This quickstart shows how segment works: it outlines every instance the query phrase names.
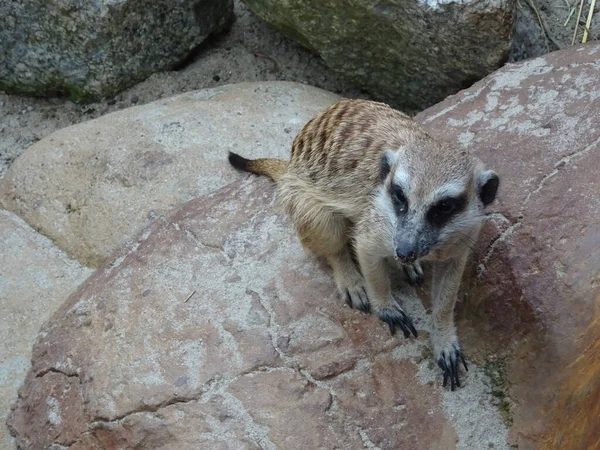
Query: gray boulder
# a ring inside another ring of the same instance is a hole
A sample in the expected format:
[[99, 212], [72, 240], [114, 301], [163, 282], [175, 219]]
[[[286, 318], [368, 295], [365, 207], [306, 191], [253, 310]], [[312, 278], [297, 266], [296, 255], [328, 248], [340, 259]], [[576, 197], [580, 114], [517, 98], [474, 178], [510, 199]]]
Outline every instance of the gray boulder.
[[276, 156], [288, 159], [293, 139], [307, 121], [339, 98], [335, 94], [298, 83], [284, 82], [256, 82], [224, 86], [187, 93], [106, 115], [94, 120], [60, 130], [33, 145], [14, 162], [0, 183], [0, 206], [19, 215], [34, 228], [53, 240], [57, 246], [85, 265], [97, 267], [122, 243], [128, 240], [160, 215], [168, 212], [193, 198], [213, 191], [231, 182], [237, 176], [225, 158], [228, 151], [242, 152], [250, 157]]
[[144, 79], [155, 72], [171, 68], [182, 61], [209, 35], [222, 29], [228, 24], [233, 12], [233, 0], [153, 1], [113, 0], [88, 1], [64, 0], [24, 0], [20, 1], [0, 2], [0, 89], [10, 92], [43, 96], [66, 94], [73, 100], [93, 100], [110, 96]]
[[448, 2], [441, 0], [398, 0], [383, 2], [376, 0], [364, 0], [360, 2], [349, 2], [345, 0], [332, 0], [317, 2], [306, 0], [243, 0], [254, 13], [289, 37], [318, 53], [330, 67], [362, 86], [376, 97], [407, 110], [421, 110], [468, 86], [498, 68], [506, 59], [511, 46], [511, 35], [515, 18], [514, 0], [473, 0], [457, 2]]

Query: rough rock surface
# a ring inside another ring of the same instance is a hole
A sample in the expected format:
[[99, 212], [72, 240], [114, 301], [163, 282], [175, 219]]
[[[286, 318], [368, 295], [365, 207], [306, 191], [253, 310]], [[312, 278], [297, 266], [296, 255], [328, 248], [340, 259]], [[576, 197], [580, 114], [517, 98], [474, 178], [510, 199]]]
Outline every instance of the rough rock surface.
[[0, 318], [0, 386], [0, 448], [8, 450], [15, 447], [4, 423], [10, 407], [17, 398], [17, 391], [31, 366], [31, 348], [40, 327], [69, 295], [90, 274], [91, 270], [70, 259], [47, 239], [34, 231], [18, 217], [6, 211], [0, 210]]
[[422, 110], [482, 78], [499, 67], [508, 58], [515, 13], [515, 2], [511, 0], [474, 0], [455, 2], [432, 0], [414, 0], [385, 2], [370, 0], [355, 2], [332, 0], [317, 2], [306, 0], [243, 0], [254, 13], [286, 35], [318, 53], [328, 66], [362, 86], [378, 98], [407, 110]]
[[[517, 17], [513, 33], [513, 44], [509, 58], [510, 62], [519, 61], [525, 59], [544, 55], [550, 52], [571, 47], [575, 35], [574, 43], [578, 44], [582, 42], [590, 6], [589, 2], [584, 2], [580, 21], [575, 31], [581, 1], [567, 2], [560, 0], [527, 0], [523, 2], [517, 2]], [[587, 36], [587, 42], [597, 41], [600, 37], [600, 10], [597, 3]]]
[[[479, 249], [473, 277], [464, 284], [468, 295], [460, 312], [463, 341], [467, 348], [478, 346], [485, 353], [496, 354], [498, 362], [504, 360], [505, 376], [511, 386], [509, 393], [515, 402], [511, 442], [522, 448], [532, 448], [547, 422], [546, 414], [553, 416], [550, 400], [565, 386], [577, 384], [574, 380], [564, 381], [570, 372], [565, 369], [590, 343], [586, 331], [600, 310], [600, 182], [597, 169], [600, 164], [600, 44], [596, 42], [570, 50], [559, 51], [540, 58], [509, 65], [482, 81], [417, 116], [435, 135], [458, 141], [497, 169], [502, 180], [499, 199], [481, 241], [491, 243]], [[594, 442], [600, 440], [600, 430], [596, 428]], [[600, 390], [588, 393], [599, 398]]]
[[130, 448], [192, 449], [270, 449], [319, 448], [442, 449], [505, 448], [506, 433], [482, 372], [473, 365], [463, 389], [458, 393], [440, 388], [441, 377], [427, 352], [426, 335], [431, 322], [417, 299], [406, 304], [423, 335], [417, 340], [394, 339], [381, 321], [342, 305], [327, 270], [304, 252], [285, 219], [273, 213], [273, 187], [269, 181], [248, 177], [185, 205], [169, 218], [159, 218], [139, 239], [94, 273], [60, 309], [34, 346], [33, 366], [9, 423], [23, 449], [40, 448], [53, 444], [79, 449]]
[[273, 156], [288, 158], [293, 139], [302, 126], [316, 113], [335, 101], [339, 97], [328, 92], [296, 83], [283, 82], [237, 84], [188, 93], [110, 114], [97, 119], [60, 130], [30, 147], [11, 167], [0, 183], [0, 203], [4, 208], [15, 212], [72, 256], [87, 265], [97, 266], [124, 241], [128, 240], [158, 215], [163, 214], [193, 198], [217, 189], [233, 179], [226, 157], [229, 150], [252, 156]]
[[[579, 389], [577, 356], [591, 353], [597, 334], [589, 334], [591, 323], [600, 310], [600, 207], [599, 202], [600, 116], [600, 43], [509, 66], [417, 117], [439, 137], [457, 140], [495, 168], [502, 178], [500, 194], [477, 246], [458, 309], [458, 333], [472, 363], [463, 388], [455, 392], [444, 391], [428, 350], [427, 335], [431, 320], [417, 300], [405, 304], [421, 332], [418, 340], [391, 339], [382, 322], [347, 308], [338, 300], [328, 270], [303, 252], [285, 220], [272, 211], [273, 189], [268, 181], [249, 177], [188, 203], [168, 218], [160, 218], [130, 246], [123, 249], [86, 281], [45, 327], [34, 348], [33, 365], [9, 423], [24, 449], [56, 444], [78, 449], [115, 447], [206, 448], [296, 448], [326, 447], [377, 448], [507, 449], [510, 443], [521, 449], [533, 449], [560, 412], [553, 400], [558, 392], [559, 405], [577, 405], [570, 396]], [[597, 395], [597, 382], [585, 379], [584, 392]], [[513, 426], [507, 433], [500, 414]], [[583, 438], [595, 439], [593, 427]]]
[[211, 33], [222, 30], [231, 18], [233, 4], [231, 0], [158, 1], [108, 0], [90, 2], [25, 0], [0, 3], [0, 89], [10, 92], [44, 96], [67, 93], [72, 100], [90, 100], [110, 96], [146, 78], [154, 72], [170, 69], [182, 61]]

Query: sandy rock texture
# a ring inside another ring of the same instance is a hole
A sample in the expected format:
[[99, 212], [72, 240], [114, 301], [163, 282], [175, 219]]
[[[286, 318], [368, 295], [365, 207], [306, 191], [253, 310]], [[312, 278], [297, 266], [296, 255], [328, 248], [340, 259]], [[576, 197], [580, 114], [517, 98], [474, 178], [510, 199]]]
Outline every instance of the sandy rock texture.
[[370, 1], [350, 2], [335, 0], [316, 2], [305, 0], [244, 0], [254, 13], [287, 36], [318, 53], [328, 66], [372, 93], [376, 98], [410, 111], [420, 111], [482, 78], [502, 65], [508, 57], [515, 18], [515, 2], [511, 0], [473, 0], [462, 2], [445, 2], [434, 0], [391, 2]]
[[96, 100], [109, 97], [145, 79], [153, 73], [171, 69], [182, 61], [212, 33], [222, 31], [230, 21], [233, 9], [233, 0], [157, 1], [102, 1], [90, 2], [26, 0], [5, 2], [0, 5], [0, 89], [10, 92], [47, 96], [65, 94], [74, 100]]
[[[596, 42], [571, 50], [560, 51], [535, 59], [509, 65], [482, 81], [417, 116], [436, 136], [459, 141], [497, 170], [502, 180], [498, 203], [490, 215], [482, 241], [487, 244], [478, 250], [472, 275], [465, 284], [466, 295], [460, 314], [459, 328], [465, 333], [462, 338], [466, 348], [479, 348], [502, 362], [504, 375], [510, 385], [509, 394], [515, 404], [511, 413], [514, 420], [510, 442], [521, 448], [534, 448], [539, 436], [545, 433], [552, 417], [561, 411], [554, 411], [553, 399], [567, 386], [576, 386], [598, 399], [599, 388], [589, 391], [590, 386], [568, 366], [594, 342], [588, 331], [600, 312], [600, 184], [597, 170], [600, 162], [600, 45]], [[595, 427], [587, 430], [587, 438], [597, 443], [600, 438], [600, 430]]]
[[19, 218], [9, 212], [0, 210], [0, 316], [2, 320], [0, 324], [0, 410], [0, 448], [8, 450], [16, 447], [4, 422], [11, 406], [17, 398], [17, 391], [30, 367], [31, 347], [42, 323], [46, 321], [59, 306], [92, 271], [69, 258], [66, 254], [55, 247], [50, 240], [38, 234]]
[[452, 393], [440, 387], [441, 377], [427, 350], [427, 332], [431, 322], [417, 298], [406, 305], [422, 335], [417, 341], [392, 338], [382, 321], [342, 305], [327, 269], [304, 252], [285, 219], [273, 213], [274, 186], [265, 179], [245, 178], [202, 198], [192, 200], [168, 218], [159, 218], [147, 231], [94, 274], [43, 329], [34, 348], [34, 363], [9, 422], [22, 448], [38, 448], [54, 444], [76, 449], [131, 448], [190, 449], [396, 448], [425, 449], [506, 448], [506, 432], [482, 372], [473, 365], [462, 391]]
[[7, 168], [25, 149], [56, 130], [132, 106], [139, 105], [193, 90], [243, 82], [280, 80], [300, 82], [352, 97], [365, 96], [358, 88], [353, 87], [328, 68], [318, 56], [273, 30], [257, 18], [238, 0], [234, 0], [234, 23], [226, 32], [209, 37], [193, 54], [186, 65], [175, 70], [156, 73], [134, 86], [105, 101], [82, 105], [60, 98], [46, 99], [3, 94], [0, 90], [0, 179], [4, 174]]
[[163, 214], [193, 198], [212, 191], [232, 181], [226, 157], [229, 150], [256, 157], [274, 156], [288, 158], [294, 136], [312, 116], [339, 98], [335, 94], [296, 83], [282, 82], [243, 83], [184, 94], [112, 114], [61, 130], [33, 145], [11, 167], [0, 183], [0, 206], [18, 214], [70, 255], [88, 266], [98, 266], [122, 243], [127, 241], [159, 215]]

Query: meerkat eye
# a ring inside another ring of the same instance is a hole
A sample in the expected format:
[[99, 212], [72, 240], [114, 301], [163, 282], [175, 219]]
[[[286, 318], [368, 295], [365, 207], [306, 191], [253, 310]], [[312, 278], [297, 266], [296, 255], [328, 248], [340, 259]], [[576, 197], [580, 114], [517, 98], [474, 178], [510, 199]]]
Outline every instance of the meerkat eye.
[[427, 215], [430, 222], [436, 225], [442, 225], [455, 215], [464, 209], [466, 202], [465, 198], [461, 196], [458, 198], [449, 197], [441, 200], [431, 207]]
[[408, 201], [401, 187], [395, 184], [391, 184], [391, 194], [393, 202], [395, 206], [399, 212], [405, 212], [408, 208]]
[[452, 214], [457, 208], [457, 204], [456, 199], [445, 199], [441, 201], [436, 205], [437, 212], [447, 215]]

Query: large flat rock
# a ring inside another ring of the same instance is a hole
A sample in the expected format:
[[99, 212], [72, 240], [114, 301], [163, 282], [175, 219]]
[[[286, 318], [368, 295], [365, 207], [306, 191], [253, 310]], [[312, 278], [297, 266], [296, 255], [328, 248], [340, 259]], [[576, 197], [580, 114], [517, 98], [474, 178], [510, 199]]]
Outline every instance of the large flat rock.
[[167, 212], [191, 199], [212, 191], [232, 181], [235, 176], [226, 159], [229, 149], [255, 157], [266, 156], [288, 157], [293, 139], [302, 126], [316, 113], [335, 101], [339, 97], [322, 90], [291, 82], [258, 82], [238, 84], [188, 93], [110, 114], [88, 122], [65, 128], [36, 143], [14, 162], [0, 183], [0, 205], [16, 213], [73, 257], [90, 266], [98, 266], [122, 243], [128, 240], [159, 215]]
[[426, 348], [430, 319], [416, 297], [406, 305], [422, 334], [418, 340], [393, 339], [383, 322], [342, 305], [327, 269], [304, 252], [286, 220], [273, 213], [274, 188], [266, 179], [244, 179], [185, 205], [169, 218], [161, 218], [110, 262], [98, 269], [55, 315], [35, 345], [32, 368], [10, 421], [20, 445], [27, 450], [56, 444], [78, 449], [129, 448], [194, 449], [305, 449], [320, 448], [441, 449], [506, 448], [506, 432], [483, 372], [474, 365], [460, 393], [442, 389], [441, 377]]
[[[511, 387], [509, 392], [515, 403], [511, 443], [529, 449], [547, 429], [556, 406], [551, 406], [552, 398], [580, 390], [600, 399], [600, 386], [589, 384], [569, 366], [578, 356], [586, 353], [598, 337], [591, 324], [600, 313], [600, 154], [600, 45], [596, 42], [506, 67], [464, 91], [417, 116], [435, 135], [458, 141], [497, 170], [501, 178], [501, 190], [485, 230], [472, 275], [464, 285], [468, 294], [459, 313], [465, 344], [469, 349], [477, 347], [505, 362], [506, 376]], [[600, 437], [600, 427], [583, 429], [584, 438], [597, 444]], [[560, 449], [595, 448], [573, 442], [569, 446], [564, 442]], [[574, 420], [570, 428], [580, 427], [582, 421]], [[582, 366], [595, 373], [594, 364]], [[591, 362], [597, 357], [593, 353], [586, 358]]]
[[55, 247], [50, 240], [38, 234], [19, 218], [10, 212], [0, 210], [0, 318], [0, 382], [0, 448], [7, 449], [14, 448], [14, 443], [4, 423], [11, 405], [17, 399], [17, 391], [23, 382], [31, 364], [31, 348], [41, 326], [61, 304], [92, 271], [69, 258], [66, 254]]

